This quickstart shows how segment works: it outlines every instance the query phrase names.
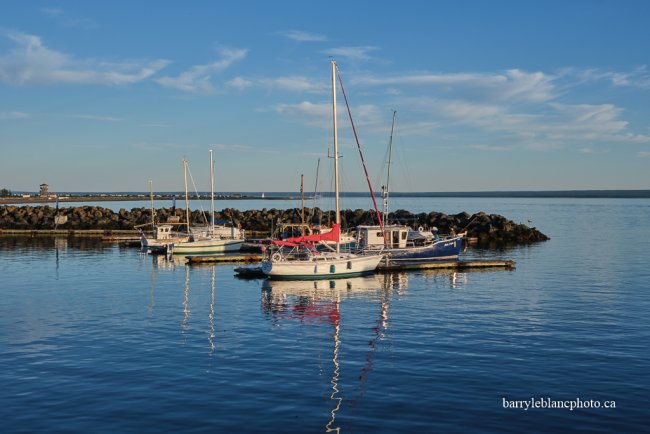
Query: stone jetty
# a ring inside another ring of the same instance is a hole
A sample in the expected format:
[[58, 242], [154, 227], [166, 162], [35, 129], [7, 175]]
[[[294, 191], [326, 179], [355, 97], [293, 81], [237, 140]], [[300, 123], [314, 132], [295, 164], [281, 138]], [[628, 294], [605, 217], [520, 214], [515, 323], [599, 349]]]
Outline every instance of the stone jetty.
[[[527, 244], [550, 239], [538, 230], [512, 221], [502, 216], [480, 212], [472, 215], [464, 212], [450, 215], [435, 211], [415, 214], [405, 210], [398, 210], [389, 214], [390, 221], [404, 223], [414, 227], [438, 227], [440, 234], [466, 232], [468, 238], [482, 244]], [[57, 229], [80, 230], [129, 230], [138, 225], [145, 225], [151, 222], [151, 210], [147, 208], [133, 208], [129, 211], [122, 209], [116, 212], [106, 208], [94, 206], [61, 207], [57, 214], [68, 218], [64, 224], [59, 225]], [[269, 236], [271, 230], [283, 223], [301, 223], [301, 210], [297, 208], [285, 210], [269, 209], [241, 211], [233, 208], [227, 208], [215, 213], [215, 218], [229, 221], [245, 229], [257, 237]], [[51, 206], [19, 206], [7, 205], [0, 207], [0, 230], [52, 230], [55, 226], [56, 209]], [[344, 229], [366, 224], [376, 224], [376, 215], [374, 211], [360, 209], [352, 210], [342, 210], [342, 225]], [[333, 211], [324, 211], [314, 207], [313, 214], [311, 209], [305, 209], [305, 216], [313, 215], [311, 222], [316, 223], [328, 224], [333, 217]], [[156, 221], [164, 222], [174, 216], [184, 219], [184, 209], [161, 208], [156, 210]], [[197, 210], [190, 213], [191, 225], [205, 224], [203, 213]]]

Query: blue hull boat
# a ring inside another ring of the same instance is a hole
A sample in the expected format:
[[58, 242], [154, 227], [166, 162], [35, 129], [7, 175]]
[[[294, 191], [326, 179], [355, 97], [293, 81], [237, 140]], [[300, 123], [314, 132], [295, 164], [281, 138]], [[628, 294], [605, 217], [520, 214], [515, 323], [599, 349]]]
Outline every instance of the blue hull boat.
[[461, 251], [463, 244], [463, 236], [456, 236], [435, 241], [428, 245], [398, 248], [390, 248], [385, 251], [387, 257], [390, 261], [399, 262], [403, 261], [414, 262], [425, 262], [439, 260], [444, 260], [457, 259]]
[[[379, 226], [358, 226], [357, 231], [357, 247], [362, 250], [383, 250], [385, 258], [393, 263], [408, 262], [414, 262], [423, 263], [440, 260], [449, 260], [458, 259], [463, 246], [464, 234], [442, 237], [432, 232], [423, 229], [413, 230], [407, 226], [397, 225], [389, 225], [384, 227], [383, 234]], [[384, 234], [387, 239], [384, 243]]]

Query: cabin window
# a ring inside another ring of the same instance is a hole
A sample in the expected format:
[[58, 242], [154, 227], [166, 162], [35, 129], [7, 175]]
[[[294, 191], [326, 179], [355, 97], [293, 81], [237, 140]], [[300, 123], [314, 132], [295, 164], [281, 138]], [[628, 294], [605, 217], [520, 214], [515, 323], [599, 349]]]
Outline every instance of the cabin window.
[[347, 269], [350, 270], [352, 269], [352, 261], [348, 261], [347, 264]]
[[382, 232], [377, 232], [376, 236], [379, 238], [383, 238], [383, 236]]
[[406, 240], [407, 238], [407, 234], [406, 232], [402, 232], [401, 237], [402, 240]]

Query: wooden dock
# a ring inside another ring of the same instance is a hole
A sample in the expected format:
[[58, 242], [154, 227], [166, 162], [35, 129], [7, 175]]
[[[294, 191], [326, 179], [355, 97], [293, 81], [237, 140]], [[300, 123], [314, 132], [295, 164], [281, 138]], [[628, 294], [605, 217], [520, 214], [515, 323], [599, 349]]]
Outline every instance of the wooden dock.
[[404, 262], [398, 263], [381, 261], [378, 267], [378, 271], [385, 271], [389, 272], [396, 271], [418, 270], [429, 269], [449, 269], [460, 270], [483, 269], [492, 269], [497, 268], [514, 269], [516, 264], [511, 260], [470, 260], [466, 261], [462, 260], [446, 260], [444, 261], [418, 262]]
[[[482, 269], [489, 269], [500, 268], [511, 269], [515, 268], [515, 262], [511, 260], [470, 260], [466, 261], [462, 260], [443, 261], [427, 262], [404, 262], [399, 264], [382, 261], [377, 270], [389, 272], [396, 271], [431, 269], [452, 269], [459, 270]], [[224, 254], [225, 255], [188, 256], [187, 259], [190, 264], [213, 263], [235, 263], [242, 262], [250, 264], [261, 262], [262, 256], [253, 254], [246, 255]]]
[[228, 254], [221, 255], [215, 255], [193, 256], [186, 256], [187, 260], [190, 264], [213, 263], [249, 263], [249, 264], [261, 262], [261, 255], [250, 254], [246, 255]]

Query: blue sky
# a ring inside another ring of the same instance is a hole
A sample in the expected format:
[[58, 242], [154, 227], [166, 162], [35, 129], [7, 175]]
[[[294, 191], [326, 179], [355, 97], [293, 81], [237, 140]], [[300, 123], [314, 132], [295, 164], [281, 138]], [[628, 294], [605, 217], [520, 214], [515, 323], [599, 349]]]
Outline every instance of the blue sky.
[[[331, 132], [329, 57], [337, 59], [374, 187], [382, 182], [393, 109], [397, 112], [391, 180], [392, 191], [436, 191], [650, 189], [650, 27], [650, 1], [418, 1], [242, 2], [76, 1], [6, 1], [0, 5], [0, 189], [36, 191], [40, 183], [49, 183], [51, 191], [143, 191], [152, 179], [155, 191], [182, 190], [182, 159], [186, 157], [199, 190], [208, 189], [208, 149], [215, 148], [217, 191], [297, 191], [302, 172], [307, 186], [313, 186], [317, 162], [321, 158], [321, 190], [329, 191]], [[366, 189], [358, 154], [343, 108], [339, 106], [340, 139], [343, 171], [342, 188], [353, 192]]]

